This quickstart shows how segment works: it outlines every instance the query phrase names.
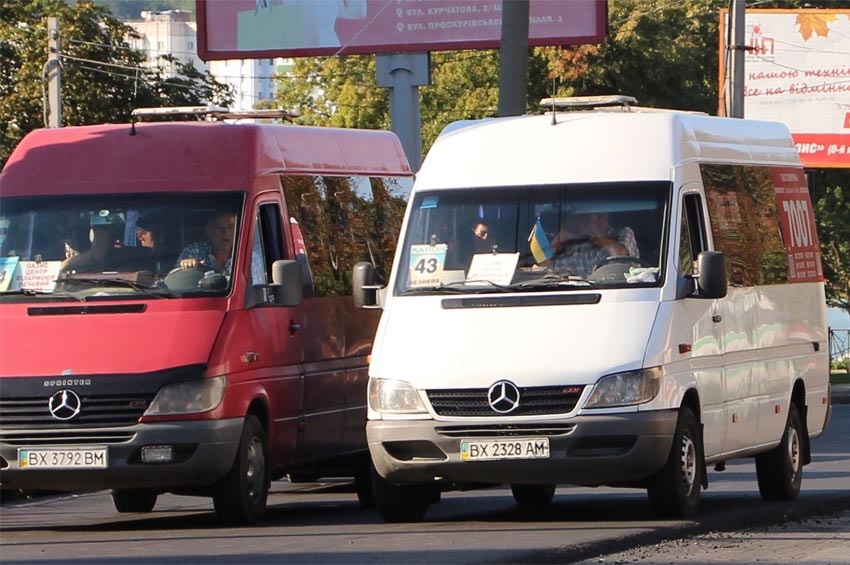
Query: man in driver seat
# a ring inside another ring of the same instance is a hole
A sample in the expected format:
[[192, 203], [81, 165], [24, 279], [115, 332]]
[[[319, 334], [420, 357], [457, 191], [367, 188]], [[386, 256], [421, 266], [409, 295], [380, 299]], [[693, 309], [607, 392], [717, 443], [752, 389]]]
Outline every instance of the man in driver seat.
[[574, 214], [564, 223], [564, 227], [555, 238], [552, 247], [556, 251], [550, 264], [558, 273], [575, 275], [586, 278], [610, 257], [623, 256], [640, 257], [634, 232], [630, 227], [624, 227], [619, 230], [612, 228], [607, 211], [582, 214]]

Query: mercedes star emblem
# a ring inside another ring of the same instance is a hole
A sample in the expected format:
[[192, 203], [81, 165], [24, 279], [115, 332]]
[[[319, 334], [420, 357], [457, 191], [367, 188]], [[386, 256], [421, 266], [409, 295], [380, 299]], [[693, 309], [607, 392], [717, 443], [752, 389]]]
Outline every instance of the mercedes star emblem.
[[503, 380], [495, 383], [489, 388], [487, 397], [490, 407], [495, 411], [504, 414], [509, 413], [516, 409], [519, 405], [520, 393], [516, 385], [509, 381]]
[[49, 411], [53, 418], [62, 421], [66, 421], [75, 417], [80, 413], [81, 405], [81, 399], [74, 391], [67, 389], [56, 391], [49, 399], [48, 406]]

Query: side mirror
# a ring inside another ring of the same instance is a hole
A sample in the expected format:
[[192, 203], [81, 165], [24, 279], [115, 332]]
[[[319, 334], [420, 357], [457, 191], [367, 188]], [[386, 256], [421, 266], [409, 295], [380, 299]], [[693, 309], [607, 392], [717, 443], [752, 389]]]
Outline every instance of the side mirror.
[[352, 275], [353, 297], [355, 307], [359, 309], [374, 309], [379, 308], [378, 291], [381, 287], [376, 284], [376, 271], [373, 264], [366, 262], [360, 262], [354, 265]]
[[272, 276], [273, 284], [270, 286], [274, 295], [274, 303], [281, 306], [295, 306], [301, 303], [303, 299], [303, 273], [300, 263], [294, 260], [276, 260], [272, 266]]
[[698, 296], [702, 298], [714, 299], [726, 297], [728, 286], [726, 258], [724, 253], [715, 251], [702, 251], [697, 258], [697, 265], [698, 273], [697, 278]]

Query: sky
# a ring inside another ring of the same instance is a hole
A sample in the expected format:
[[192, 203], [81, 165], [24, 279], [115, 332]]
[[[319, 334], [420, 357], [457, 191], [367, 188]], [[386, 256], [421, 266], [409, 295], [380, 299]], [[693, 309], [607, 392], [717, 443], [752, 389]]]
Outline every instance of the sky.
[[850, 330], [850, 314], [843, 310], [835, 308], [828, 308], [828, 324], [831, 329], [846, 329]]

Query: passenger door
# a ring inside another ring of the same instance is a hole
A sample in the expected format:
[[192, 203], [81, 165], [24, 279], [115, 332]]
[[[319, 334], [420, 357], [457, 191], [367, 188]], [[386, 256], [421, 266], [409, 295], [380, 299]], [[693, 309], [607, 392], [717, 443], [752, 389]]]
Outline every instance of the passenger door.
[[[698, 383], [704, 428], [703, 435], [703, 445], [705, 456], [710, 457], [721, 453], [726, 439], [726, 389], [722, 363], [723, 320], [720, 316], [720, 300], [710, 300], [695, 298], [688, 298], [682, 301], [686, 319], [683, 328], [692, 327], [692, 340], [691, 365], [694, 376]], [[691, 277], [695, 272], [694, 263], [700, 252], [708, 250], [707, 225], [702, 195], [697, 192], [684, 193], [681, 203], [681, 222], [679, 240], [679, 273]]]
[[247, 274], [249, 282], [246, 299], [246, 311], [251, 324], [246, 330], [254, 333], [256, 343], [264, 345], [255, 352], [264, 368], [257, 376], [267, 394], [270, 417], [270, 455], [272, 468], [291, 464], [296, 455], [299, 431], [302, 421], [303, 400], [302, 393], [303, 304], [292, 307], [275, 305], [270, 288], [262, 286], [272, 282], [271, 274], [273, 261], [293, 258], [288, 233], [284, 230], [289, 224], [283, 222], [283, 209], [279, 191], [259, 197], [254, 207], [250, 263], [239, 270]]

